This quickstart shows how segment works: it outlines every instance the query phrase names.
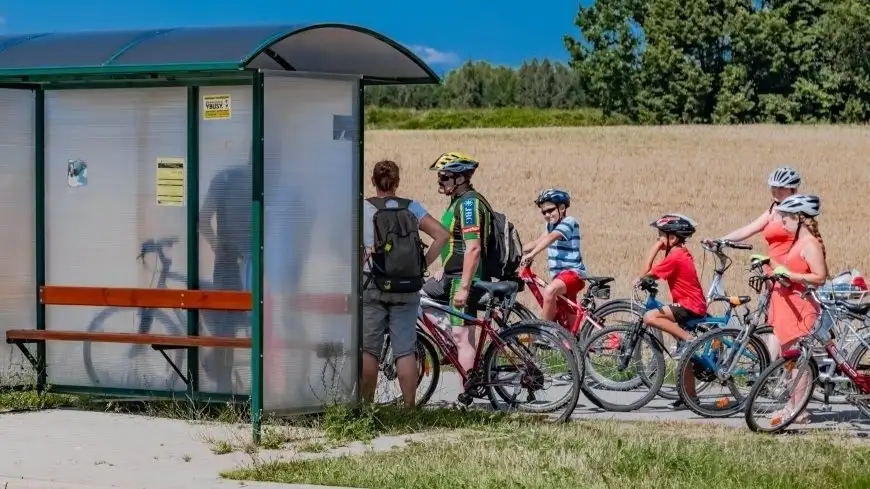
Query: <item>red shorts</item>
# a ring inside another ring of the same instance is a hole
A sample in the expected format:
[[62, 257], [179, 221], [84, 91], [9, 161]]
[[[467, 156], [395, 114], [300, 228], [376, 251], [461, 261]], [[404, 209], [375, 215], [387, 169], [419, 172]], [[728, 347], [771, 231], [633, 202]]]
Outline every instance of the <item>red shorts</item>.
[[557, 274], [554, 278], [563, 282], [566, 286], [566, 290], [565, 297], [571, 301], [576, 302], [578, 293], [582, 291], [585, 286], [585, 282], [577, 272], [573, 270], [563, 270]]

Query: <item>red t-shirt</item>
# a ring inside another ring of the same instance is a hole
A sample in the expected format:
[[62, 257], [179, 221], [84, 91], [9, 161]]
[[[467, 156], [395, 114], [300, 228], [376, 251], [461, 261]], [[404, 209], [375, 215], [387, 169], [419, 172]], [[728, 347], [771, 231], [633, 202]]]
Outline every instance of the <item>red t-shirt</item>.
[[683, 247], [673, 248], [663, 260], [652, 268], [649, 274], [667, 281], [673, 301], [682, 307], [699, 315], [704, 315], [706, 311], [706, 299], [698, 277], [693, 258], [689, 251]]

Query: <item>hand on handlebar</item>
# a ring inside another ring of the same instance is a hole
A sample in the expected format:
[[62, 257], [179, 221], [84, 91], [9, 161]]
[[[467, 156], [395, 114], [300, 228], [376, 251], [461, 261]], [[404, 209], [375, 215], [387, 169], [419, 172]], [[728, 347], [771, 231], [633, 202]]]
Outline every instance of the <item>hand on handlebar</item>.
[[523, 267], [530, 267], [533, 259], [533, 256], [528, 254], [523, 254], [520, 261], [520, 266]]

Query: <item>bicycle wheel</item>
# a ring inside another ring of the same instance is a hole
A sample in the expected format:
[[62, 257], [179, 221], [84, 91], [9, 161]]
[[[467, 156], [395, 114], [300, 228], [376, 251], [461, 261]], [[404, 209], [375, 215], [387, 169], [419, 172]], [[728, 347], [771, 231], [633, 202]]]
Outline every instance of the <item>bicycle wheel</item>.
[[[703, 417], [714, 418], [728, 417], [742, 410], [749, 391], [769, 363], [769, 356], [765, 344], [755, 335], [749, 336], [733, 370], [722, 379], [717, 376], [718, 371], [730, 368], [725, 362], [742, 347], [738, 340], [745, 330], [738, 328], [724, 328], [701, 335], [689, 345], [677, 368], [677, 391], [679, 396], [690, 410]], [[695, 396], [688, 396], [687, 379], [695, 383]], [[698, 380], [702, 385], [699, 389]]]
[[[644, 406], [657, 395], [664, 379], [664, 358], [658, 342], [654, 340], [648, 331], [638, 324], [625, 324], [606, 327], [593, 333], [581, 348], [584, 358], [584, 366], [587, 377], [593, 376], [593, 372], [608, 379], [608, 385], [619, 385], [619, 389], [604, 388], [600, 389], [590, 383], [580, 384], [584, 394], [593, 403], [608, 411], [625, 412], [636, 410]], [[647, 390], [638, 398], [631, 401], [631, 394], [640, 392]], [[605, 353], [599, 359], [598, 353]], [[607, 376], [612, 372], [613, 378]]]
[[642, 320], [645, 309], [643, 305], [629, 299], [615, 299], [602, 304], [591, 311], [590, 315], [594, 321], [585, 321], [578, 332], [577, 341], [581, 345], [587, 341], [590, 334], [599, 329], [597, 326], [605, 327], [614, 324], [634, 323]]
[[[810, 401], [813, 384], [818, 375], [818, 369], [815, 359], [811, 357], [805, 360], [781, 358], [769, 365], [761, 375], [756, 383], [750, 391], [746, 399], [745, 420], [748, 427], [755, 432], [777, 433], [788, 427], [806, 407]], [[795, 402], [791, 401], [792, 394], [800, 388], [803, 383], [803, 392]], [[766, 414], [771, 414], [770, 426], [765, 426], [761, 423], [762, 419]]]
[[513, 306], [508, 315], [508, 320], [505, 322], [509, 325], [513, 324], [517, 322], [528, 320], [534, 320], [538, 318], [532, 311], [522, 304], [517, 301]]
[[[581, 359], [577, 353], [579, 350], [579, 346], [573, 336], [565, 329], [555, 322], [549, 322], [539, 319], [528, 321], [523, 321], [515, 324], [509, 327], [524, 326], [543, 327], [549, 332], [555, 334], [571, 353], [573, 358], [578, 364], [578, 368], [579, 372], [583, 373], [583, 367], [580, 361]], [[513, 396], [507, 393], [502, 389], [496, 386], [495, 391], [504, 402], [511, 403]], [[572, 382], [570, 377], [571, 373], [567, 371], [554, 376], [557, 382]], [[567, 390], [564, 398], [554, 402], [554, 404], [565, 403], [569, 402], [571, 391]], [[535, 346], [543, 350], [551, 349], [550, 346], [544, 343], [536, 343]]]
[[[515, 408], [520, 411], [534, 413], [550, 413], [563, 409], [557, 420], [567, 421], [576, 408], [579, 397], [582, 372], [572, 350], [576, 343], [569, 335], [561, 335], [549, 323], [529, 321], [499, 332], [498, 341], [490, 342], [484, 354], [482, 365], [482, 374], [487, 396], [492, 406], [498, 410], [511, 410]], [[539, 395], [553, 387], [555, 400], [547, 402], [540, 402]]]
[[[854, 349], [848, 363], [859, 375], [870, 375], [870, 350], [863, 343], [859, 343]], [[870, 418], [870, 399], [865, 398], [867, 393], [859, 392], [852, 382], [846, 385], [849, 393], [857, 396], [849, 402], [856, 407], [864, 416]]]
[[[418, 389], [415, 399], [415, 406], [423, 406], [430, 400], [436, 389], [440, 378], [440, 364], [437, 350], [430, 338], [418, 331], [416, 343], [416, 353], [418, 369], [417, 385]], [[398, 375], [395, 360], [392, 355], [391, 339], [386, 335], [382, 358], [379, 365], [379, 373], [375, 394], [375, 402], [380, 405], [397, 404], [402, 400], [401, 388], [398, 384]], [[419, 389], [425, 380], [427, 384], [421, 393]], [[395, 385], [391, 385], [395, 380]]]
[[[154, 323], [163, 324], [163, 330], [158, 334], [183, 335], [187, 333], [163, 311], [152, 309], [108, 308], [103, 310], [92, 320], [87, 329], [88, 332], [105, 332], [104, 325], [113, 315], [134, 312], [138, 315], [136, 332], [145, 334], [155, 332]], [[119, 387], [125, 382], [112, 380], [112, 368], [99, 368], [94, 364], [95, 360], [92, 350], [92, 342], [85, 341], [82, 347], [84, 363], [88, 376], [94, 385], [108, 386], [114, 384]], [[187, 352], [186, 348], [185, 349], [167, 350], [167, 354], [180, 369], [184, 366]], [[166, 390], [174, 390], [173, 387], [180, 378], [176, 372], [167, 363], [166, 368]], [[150, 348], [146, 345], [130, 345], [127, 356], [128, 361], [132, 361]]]

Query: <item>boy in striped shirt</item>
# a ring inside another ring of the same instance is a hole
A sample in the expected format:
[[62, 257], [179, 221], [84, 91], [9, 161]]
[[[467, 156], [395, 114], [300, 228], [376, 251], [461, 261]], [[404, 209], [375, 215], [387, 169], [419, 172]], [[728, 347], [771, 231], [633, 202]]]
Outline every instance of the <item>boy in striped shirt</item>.
[[553, 322], [557, 313], [556, 298], [562, 296], [576, 303], [578, 293], [584, 288], [587, 275], [586, 268], [583, 262], [581, 246], [581, 233], [578, 220], [565, 214], [570, 204], [570, 197], [567, 191], [556, 188], [550, 188], [541, 192], [535, 201], [546, 221], [545, 232], [536, 239], [525, 246], [521, 264], [526, 265], [545, 248], [547, 248], [548, 264], [552, 281], [543, 291], [542, 319]]

